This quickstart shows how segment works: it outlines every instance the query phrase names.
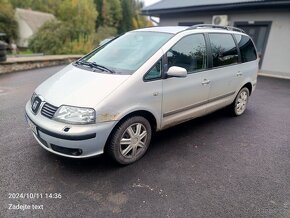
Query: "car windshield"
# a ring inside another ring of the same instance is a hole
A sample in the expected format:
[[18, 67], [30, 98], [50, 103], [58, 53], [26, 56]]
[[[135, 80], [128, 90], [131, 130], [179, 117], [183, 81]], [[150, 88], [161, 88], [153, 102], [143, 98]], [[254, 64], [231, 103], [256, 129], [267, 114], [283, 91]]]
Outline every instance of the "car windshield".
[[88, 62], [103, 66], [117, 73], [122, 74], [132, 74], [154, 54], [163, 45], [172, 37], [172, 34], [167, 33], [138, 31], [127, 33], [107, 44], [97, 49], [90, 54], [84, 57], [81, 61], [84, 62]]

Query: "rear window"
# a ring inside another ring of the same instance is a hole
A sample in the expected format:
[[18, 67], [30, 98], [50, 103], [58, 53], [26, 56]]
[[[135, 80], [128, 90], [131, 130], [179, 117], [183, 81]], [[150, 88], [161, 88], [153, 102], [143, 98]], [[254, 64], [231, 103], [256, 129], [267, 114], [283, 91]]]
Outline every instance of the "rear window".
[[247, 36], [243, 35], [235, 34], [235, 37], [237, 41], [240, 50], [241, 56], [241, 58], [243, 63], [253, 61], [257, 59], [257, 56], [255, 48], [251, 39]]
[[209, 35], [212, 53], [213, 63], [213, 67], [217, 67], [229, 65], [238, 63], [238, 53], [236, 45], [232, 36], [233, 35], [228, 34], [218, 33], [210, 33]]

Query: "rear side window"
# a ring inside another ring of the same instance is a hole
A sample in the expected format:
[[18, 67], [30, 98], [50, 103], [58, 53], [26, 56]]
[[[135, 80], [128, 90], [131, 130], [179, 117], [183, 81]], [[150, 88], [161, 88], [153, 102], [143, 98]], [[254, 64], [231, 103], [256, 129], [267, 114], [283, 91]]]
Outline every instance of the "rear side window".
[[247, 36], [235, 34], [235, 37], [236, 39], [240, 50], [242, 62], [248, 62], [253, 61], [257, 59], [257, 56], [255, 48], [251, 39]]
[[216, 33], [210, 33], [209, 35], [211, 47], [213, 62], [213, 67], [218, 67], [227, 65], [236, 64], [238, 63], [238, 53], [236, 45], [232, 36], [233, 35], [228, 34]]
[[193, 34], [195, 35], [190, 35], [183, 38], [176, 44], [167, 52], [168, 63], [168, 67], [175, 66], [181, 67], [185, 68], [188, 72], [188, 73], [192, 73], [201, 70], [206, 69], [207, 65], [207, 57], [205, 40], [203, 34]]

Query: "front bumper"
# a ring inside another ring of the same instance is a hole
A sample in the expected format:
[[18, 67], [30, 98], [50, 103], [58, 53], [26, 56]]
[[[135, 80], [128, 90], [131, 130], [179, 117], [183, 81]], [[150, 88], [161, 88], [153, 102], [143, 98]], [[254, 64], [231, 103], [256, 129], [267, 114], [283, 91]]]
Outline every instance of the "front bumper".
[[[38, 143], [46, 150], [59, 155], [67, 157], [76, 158], [86, 158], [98, 155], [103, 153], [106, 142], [117, 121], [106, 122], [102, 123], [85, 125], [74, 125], [62, 123], [45, 117], [39, 112], [35, 115], [31, 109], [31, 104], [29, 100], [26, 105], [25, 112], [26, 110], [26, 119], [28, 119], [36, 126], [36, 130], [33, 134]], [[66, 128], [69, 128], [69, 131], [65, 131]]]

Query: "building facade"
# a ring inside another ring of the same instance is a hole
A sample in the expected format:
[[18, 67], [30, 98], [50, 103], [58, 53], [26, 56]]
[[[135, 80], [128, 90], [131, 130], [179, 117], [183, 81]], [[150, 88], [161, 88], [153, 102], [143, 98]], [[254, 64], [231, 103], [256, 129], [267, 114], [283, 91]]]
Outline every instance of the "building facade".
[[269, 73], [273, 75], [290, 77], [290, 5], [290, 1], [286, 0], [282, 1], [258, 0], [234, 0], [230, 1], [226, 0], [189, 0], [185, 1], [164, 0], [151, 6], [143, 8], [142, 13], [149, 16], [156, 16], [160, 18], [159, 25], [163, 26], [182, 25], [188, 26], [198, 24], [211, 24], [235, 26], [240, 28], [250, 35], [255, 43], [261, 59], [260, 66], [262, 73]]

